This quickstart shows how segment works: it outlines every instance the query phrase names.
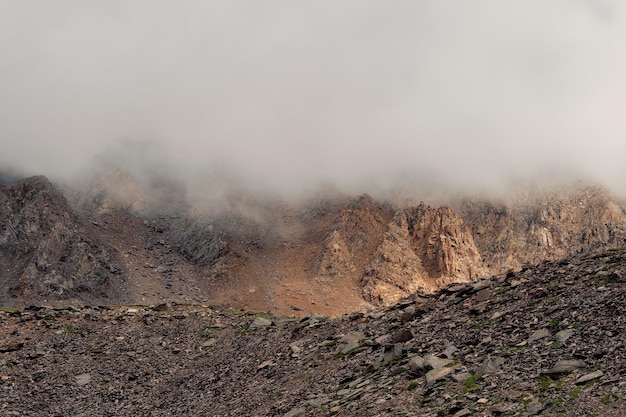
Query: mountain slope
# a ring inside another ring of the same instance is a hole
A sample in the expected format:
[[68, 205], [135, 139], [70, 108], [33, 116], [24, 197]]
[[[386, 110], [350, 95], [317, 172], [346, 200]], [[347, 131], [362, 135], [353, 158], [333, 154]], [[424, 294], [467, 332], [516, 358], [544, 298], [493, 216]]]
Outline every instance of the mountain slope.
[[354, 415], [477, 416], [512, 415], [622, 416], [626, 405], [626, 251], [622, 248], [542, 264], [498, 279], [450, 285], [435, 293], [405, 300], [394, 306], [330, 318], [315, 315], [299, 318], [214, 309], [204, 306], [175, 306], [63, 309], [31, 309], [21, 312], [0, 312], [0, 388], [3, 392], [2, 413], [9, 415], [167, 416], [172, 415], [242, 416], [349, 416]]
[[11, 186], [0, 189], [0, 282], [5, 290], [0, 293], [0, 303], [5, 304], [16, 304], [45, 303], [63, 300], [85, 303], [109, 303], [124, 299], [126, 281], [120, 268], [119, 253], [109, 246], [103, 244], [93, 227], [80, 218], [63, 197], [45, 177], [33, 177], [19, 181]]

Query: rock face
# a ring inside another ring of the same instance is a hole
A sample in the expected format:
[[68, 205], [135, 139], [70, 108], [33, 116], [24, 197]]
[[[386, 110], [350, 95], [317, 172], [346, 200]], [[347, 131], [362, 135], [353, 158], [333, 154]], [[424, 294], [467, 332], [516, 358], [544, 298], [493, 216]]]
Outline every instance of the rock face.
[[535, 264], [547, 259], [553, 260], [563, 258], [578, 253], [623, 245], [626, 237], [626, 213], [623, 207], [613, 200], [607, 191], [599, 187], [578, 185], [567, 190], [538, 193], [519, 201], [500, 202], [490, 201], [465, 201], [460, 204], [458, 210], [470, 230], [487, 267], [495, 274], [518, 268], [525, 264]]
[[113, 249], [104, 245], [89, 230], [89, 226], [74, 212], [65, 199], [50, 183], [45, 177], [33, 177], [19, 181], [11, 186], [0, 189], [0, 282], [7, 291], [0, 293], [0, 302], [5, 305], [51, 302], [55, 300], [73, 300], [77, 302], [102, 302], [118, 298], [122, 294], [123, 278], [118, 259], [118, 253]]
[[324, 248], [320, 254], [318, 277], [330, 280], [343, 276], [356, 270], [349, 248], [342, 235], [335, 229], [327, 239], [324, 244]]
[[366, 300], [377, 305], [389, 305], [406, 296], [421, 291], [428, 292], [434, 290], [434, 285], [426, 281], [428, 274], [423, 265], [422, 261], [410, 245], [410, 237], [407, 229], [392, 223], [386, 232], [382, 243], [377, 249], [372, 260], [361, 281], [362, 294]]
[[427, 292], [440, 288], [451, 282], [468, 282], [489, 274], [473, 241], [471, 232], [465, 226], [463, 220], [448, 207], [433, 208], [422, 203], [416, 207], [398, 211], [388, 228], [383, 243], [378, 249], [370, 266], [363, 277], [363, 293], [365, 298], [376, 304], [389, 304], [420, 290]]
[[475, 280], [488, 271], [483, 267], [481, 257], [474, 243], [471, 232], [465, 225], [463, 219], [457, 215], [448, 207], [432, 208], [422, 203], [417, 208], [405, 210], [400, 220], [402, 227], [406, 227], [411, 237], [412, 247], [424, 262], [424, 266], [432, 278], [447, 280], [446, 284], [452, 280]]

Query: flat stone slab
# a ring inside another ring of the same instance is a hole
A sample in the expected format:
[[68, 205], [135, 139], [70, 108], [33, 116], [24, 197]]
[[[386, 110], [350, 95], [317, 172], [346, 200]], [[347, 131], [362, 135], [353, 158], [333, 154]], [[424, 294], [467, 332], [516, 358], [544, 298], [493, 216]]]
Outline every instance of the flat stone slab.
[[551, 375], [558, 374], [566, 373], [574, 371], [574, 370], [586, 367], [586, 362], [579, 360], [559, 360], [553, 367], [543, 372], [545, 374]]

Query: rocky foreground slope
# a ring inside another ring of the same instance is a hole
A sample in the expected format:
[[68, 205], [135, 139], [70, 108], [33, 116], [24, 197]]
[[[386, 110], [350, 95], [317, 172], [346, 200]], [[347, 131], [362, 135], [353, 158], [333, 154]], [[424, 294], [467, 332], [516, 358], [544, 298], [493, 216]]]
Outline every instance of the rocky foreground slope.
[[417, 296], [385, 309], [372, 310], [331, 318], [315, 315], [300, 318], [218, 309], [205, 306], [163, 304], [151, 307], [90, 307], [58, 309], [34, 307], [21, 311], [6, 309], [0, 315], [0, 414], [22, 416], [373, 416], [623, 416], [626, 405], [626, 247], [546, 263], [495, 279], [450, 285], [437, 292]]

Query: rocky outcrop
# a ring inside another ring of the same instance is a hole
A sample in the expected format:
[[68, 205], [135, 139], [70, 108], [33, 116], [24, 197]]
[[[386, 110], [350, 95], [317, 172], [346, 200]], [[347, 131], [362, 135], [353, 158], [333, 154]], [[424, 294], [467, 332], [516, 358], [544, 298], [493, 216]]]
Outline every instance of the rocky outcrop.
[[350, 201], [339, 213], [334, 223], [334, 229], [340, 232], [344, 238], [350, 252], [361, 260], [370, 256], [381, 242], [383, 235], [392, 216], [393, 212], [392, 208], [373, 199], [368, 195], [364, 194]]
[[402, 298], [420, 291], [429, 292], [434, 290], [435, 286], [430, 282], [428, 273], [425, 269], [421, 259], [411, 247], [408, 229], [392, 223], [386, 233], [383, 242], [377, 249], [369, 266], [366, 270], [361, 281], [361, 292], [364, 298], [375, 305], [391, 305]]
[[408, 229], [413, 250], [420, 256], [429, 275], [438, 280], [440, 284], [446, 284], [452, 281], [474, 280], [489, 272], [484, 268], [480, 253], [474, 243], [471, 231], [466, 227], [462, 218], [456, 214], [448, 207], [432, 208], [422, 203], [416, 208], [405, 210], [400, 217], [400, 224]]
[[197, 218], [186, 218], [173, 221], [169, 226], [169, 236], [174, 248], [193, 263], [200, 265], [212, 265], [229, 252], [229, 235], [223, 230], [218, 230], [212, 222], [207, 222]]
[[90, 227], [74, 212], [65, 199], [46, 178], [41, 176], [24, 179], [11, 186], [0, 189], [0, 283], [5, 290], [0, 294], [0, 303], [10, 305], [30, 303], [53, 303], [56, 299], [84, 303], [101, 303], [108, 299], [121, 301], [123, 292], [122, 272], [116, 251], [104, 245], [89, 231]]
[[362, 282], [363, 286], [362, 293], [367, 300], [378, 305], [388, 305], [396, 302], [401, 298], [419, 291], [429, 292], [453, 282], [467, 282], [489, 275], [490, 271], [484, 267], [481, 257], [473, 241], [471, 233], [465, 226], [462, 219], [448, 207], [433, 208], [422, 203], [416, 207], [398, 211], [390, 224], [384, 240], [377, 250], [369, 267], [365, 273]]
[[465, 201], [460, 204], [458, 210], [471, 231], [477, 246], [488, 267], [496, 274], [512, 269], [517, 269], [526, 264], [535, 264], [547, 259], [552, 260], [559, 259], [578, 253], [622, 245], [626, 236], [626, 215], [623, 207], [618, 204], [605, 189], [595, 186], [578, 186], [562, 190], [539, 193], [530, 196], [520, 201]]

